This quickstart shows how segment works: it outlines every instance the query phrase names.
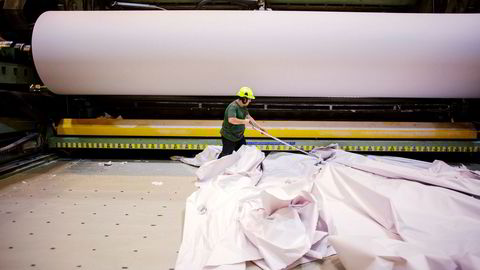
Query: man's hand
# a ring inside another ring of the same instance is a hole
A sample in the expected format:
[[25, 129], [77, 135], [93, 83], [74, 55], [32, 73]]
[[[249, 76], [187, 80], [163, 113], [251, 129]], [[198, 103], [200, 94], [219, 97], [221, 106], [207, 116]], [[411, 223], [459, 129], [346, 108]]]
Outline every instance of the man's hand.
[[250, 119], [244, 119], [243, 121], [245, 126], [249, 125], [250, 124], [251, 126], [251, 122]]
[[266, 133], [268, 133], [266, 129], [265, 128], [261, 126], [257, 123], [250, 121], [250, 124], [257, 129], [258, 129]]
[[247, 121], [246, 124], [250, 124], [253, 128], [258, 129], [266, 133], [268, 133], [266, 129], [255, 121], [249, 114], [245, 120]]

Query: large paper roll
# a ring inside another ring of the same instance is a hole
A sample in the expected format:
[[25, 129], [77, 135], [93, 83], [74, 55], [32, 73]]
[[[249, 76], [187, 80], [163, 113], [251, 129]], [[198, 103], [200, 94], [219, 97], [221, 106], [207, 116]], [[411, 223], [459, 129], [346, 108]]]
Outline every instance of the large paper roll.
[[32, 43], [34, 62], [41, 79], [49, 89], [59, 94], [156, 95], [233, 95], [242, 85], [253, 88], [257, 96], [334, 97], [480, 98], [480, 14], [413, 14], [249, 11], [140, 11], [62, 12], [45, 12], [35, 24]]

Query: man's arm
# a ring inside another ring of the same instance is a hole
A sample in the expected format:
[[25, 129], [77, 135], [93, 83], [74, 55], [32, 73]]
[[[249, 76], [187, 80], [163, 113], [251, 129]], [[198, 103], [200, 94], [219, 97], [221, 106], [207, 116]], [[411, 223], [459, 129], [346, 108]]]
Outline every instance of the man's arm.
[[249, 124], [249, 120], [247, 119], [239, 119], [235, 117], [229, 117], [228, 120], [229, 123], [235, 125], [245, 125]]
[[250, 122], [248, 120], [240, 119], [236, 117], [236, 110], [232, 106], [228, 106], [230, 107], [227, 107], [227, 112], [226, 112], [228, 116], [228, 122], [233, 125], [246, 125]]

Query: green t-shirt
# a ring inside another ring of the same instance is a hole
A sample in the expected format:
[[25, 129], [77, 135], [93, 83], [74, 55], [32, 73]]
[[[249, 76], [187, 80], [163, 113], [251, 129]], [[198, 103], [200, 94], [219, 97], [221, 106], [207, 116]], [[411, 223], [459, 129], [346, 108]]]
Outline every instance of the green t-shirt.
[[233, 117], [240, 119], [245, 119], [249, 113], [246, 107], [242, 107], [238, 105], [236, 101], [232, 101], [228, 106], [225, 111], [223, 124], [220, 132], [222, 136], [229, 140], [234, 142], [238, 141], [243, 138], [244, 134], [245, 126], [242, 124], [238, 125], [234, 125], [228, 122], [228, 118]]

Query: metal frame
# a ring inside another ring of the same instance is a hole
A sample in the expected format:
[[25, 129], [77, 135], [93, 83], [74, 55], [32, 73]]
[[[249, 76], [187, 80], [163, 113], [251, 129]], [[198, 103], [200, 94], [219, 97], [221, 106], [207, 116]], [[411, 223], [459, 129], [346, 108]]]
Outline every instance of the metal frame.
[[[192, 138], [127, 138], [95, 137], [58, 137], [54, 136], [49, 138], [48, 144], [50, 148], [55, 149], [122, 149], [127, 150], [132, 149], [141, 150], [203, 150], [209, 145], [221, 145], [221, 140], [218, 138], [200, 138], [196, 139]], [[289, 143], [303, 150], [308, 151], [316, 147], [325, 146], [336, 143], [343, 150], [359, 152], [426, 152], [475, 153], [480, 152], [480, 141], [409, 141], [387, 140], [285, 140]], [[281, 144], [271, 139], [251, 139], [247, 138], [247, 145], [255, 145], [258, 149], [268, 151], [293, 151], [294, 149]]]

